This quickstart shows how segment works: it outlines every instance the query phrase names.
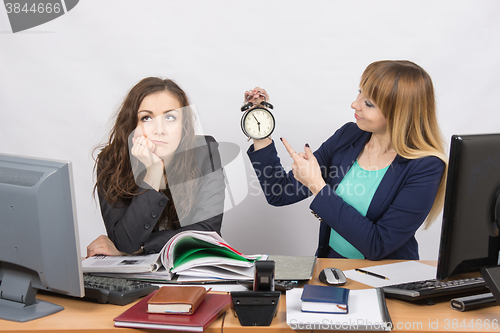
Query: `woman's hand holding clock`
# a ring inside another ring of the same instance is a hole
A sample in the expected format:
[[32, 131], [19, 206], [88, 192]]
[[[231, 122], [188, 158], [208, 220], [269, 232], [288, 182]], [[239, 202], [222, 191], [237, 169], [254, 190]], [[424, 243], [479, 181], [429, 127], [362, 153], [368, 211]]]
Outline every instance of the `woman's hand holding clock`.
[[254, 89], [246, 91], [244, 95], [244, 98], [245, 102], [251, 102], [255, 105], [251, 108], [253, 108], [257, 106], [263, 101], [269, 101], [269, 96], [265, 89], [259, 87], [255, 87]]

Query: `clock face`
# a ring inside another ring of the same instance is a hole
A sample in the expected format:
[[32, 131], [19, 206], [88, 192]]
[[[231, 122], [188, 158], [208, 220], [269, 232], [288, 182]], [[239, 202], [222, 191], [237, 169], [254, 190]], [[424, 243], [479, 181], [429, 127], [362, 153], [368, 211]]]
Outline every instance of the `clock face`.
[[273, 116], [268, 110], [261, 108], [254, 108], [243, 115], [241, 124], [243, 132], [248, 136], [254, 139], [262, 139], [268, 137], [273, 131], [275, 127], [275, 121]]

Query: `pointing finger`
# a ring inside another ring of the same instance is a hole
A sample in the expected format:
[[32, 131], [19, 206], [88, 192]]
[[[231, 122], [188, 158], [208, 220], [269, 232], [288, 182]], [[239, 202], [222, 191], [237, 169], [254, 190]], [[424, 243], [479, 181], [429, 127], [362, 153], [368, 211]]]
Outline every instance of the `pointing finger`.
[[298, 155], [296, 151], [292, 147], [285, 139], [281, 138], [280, 139], [282, 143], [283, 141], [283, 146], [284, 144], [286, 150], [290, 155], [293, 159], [295, 162], [295, 159]]
[[280, 139], [284, 145], [287, 151], [290, 155], [290, 156], [294, 157], [291, 155], [296, 154], [295, 150], [291, 147], [289, 143], [284, 138], [280, 138]]

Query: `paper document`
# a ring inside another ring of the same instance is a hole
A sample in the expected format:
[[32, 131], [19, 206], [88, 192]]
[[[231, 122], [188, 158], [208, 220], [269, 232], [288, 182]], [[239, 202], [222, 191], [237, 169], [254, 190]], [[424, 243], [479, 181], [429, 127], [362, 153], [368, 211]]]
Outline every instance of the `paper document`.
[[398, 284], [424, 280], [435, 279], [437, 268], [417, 261], [405, 261], [391, 264], [367, 267], [359, 267], [363, 270], [389, 278], [386, 280], [352, 270], [344, 271], [345, 276], [348, 278], [370, 286], [375, 288]]
[[87, 258], [82, 261], [82, 267], [83, 273], [144, 273], [157, 271], [161, 265], [158, 254], [152, 254], [148, 255], [128, 256], [112, 256], [98, 255]]

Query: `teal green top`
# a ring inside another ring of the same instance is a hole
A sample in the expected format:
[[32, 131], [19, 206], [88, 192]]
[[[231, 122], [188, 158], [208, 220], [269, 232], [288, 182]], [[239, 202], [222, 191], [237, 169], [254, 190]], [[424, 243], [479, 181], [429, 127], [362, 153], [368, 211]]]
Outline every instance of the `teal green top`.
[[[389, 166], [382, 169], [369, 171], [361, 168], [357, 160], [342, 180], [335, 191], [345, 202], [352, 206], [361, 214], [365, 216], [375, 193]], [[360, 252], [352, 245], [333, 229], [331, 229], [329, 245], [334, 250], [345, 258], [354, 259], [365, 259], [364, 255]]]

